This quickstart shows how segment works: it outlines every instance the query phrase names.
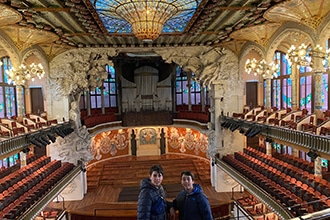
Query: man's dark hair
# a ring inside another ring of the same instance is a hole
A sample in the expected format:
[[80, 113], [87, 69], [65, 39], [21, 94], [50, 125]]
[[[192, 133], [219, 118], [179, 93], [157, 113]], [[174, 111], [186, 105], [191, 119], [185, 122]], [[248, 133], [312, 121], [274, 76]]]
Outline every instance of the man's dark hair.
[[181, 177], [184, 176], [182, 175], [191, 176], [191, 179], [194, 180], [194, 176], [192, 172], [190, 171], [184, 171], [182, 172], [181, 173]]
[[155, 171], [163, 175], [164, 175], [163, 170], [161, 166], [162, 165], [153, 165], [150, 169], [149, 173], [150, 175]]

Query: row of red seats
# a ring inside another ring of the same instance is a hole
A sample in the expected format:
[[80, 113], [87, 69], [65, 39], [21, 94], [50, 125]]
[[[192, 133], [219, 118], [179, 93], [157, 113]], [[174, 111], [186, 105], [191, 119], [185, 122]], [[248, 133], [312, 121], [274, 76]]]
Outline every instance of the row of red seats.
[[7, 189], [31, 174], [43, 166], [50, 162], [50, 158], [45, 156], [44, 156], [37, 159], [24, 167], [20, 169], [15, 172], [11, 173], [0, 180], [0, 193]]
[[19, 197], [31, 188], [40, 182], [57, 169], [61, 167], [61, 162], [59, 161], [52, 161], [42, 167], [16, 183], [12, 186], [0, 193], [0, 210], [1, 210], [5, 209], [8, 205], [15, 201]]
[[[289, 197], [294, 194], [287, 190], [286, 192], [284, 189], [285, 194], [279, 193], [277, 191], [280, 187], [277, 183], [271, 180], [267, 177], [261, 174], [257, 171], [235, 158], [230, 155], [227, 155], [222, 158], [223, 161], [230, 165], [249, 179], [256, 184], [262, 188], [271, 195], [275, 197], [277, 199], [285, 206], [291, 206], [291, 200], [294, 204], [300, 202], [297, 200], [292, 200], [288, 198]], [[292, 213], [295, 217], [296, 216], [298, 215], [297, 210], [294, 210], [296, 211]], [[301, 202], [303, 201], [300, 198]]]
[[17, 199], [15, 200], [7, 207], [1, 212], [0, 213], [0, 218], [14, 219], [21, 215], [23, 213], [35, 202], [45, 194], [60, 180], [69, 172], [74, 168], [74, 165], [70, 163], [64, 163], [61, 167], [57, 169], [53, 172], [47, 176], [41, 181], [37, 184], [31, 188]]
[[274, 166], [279, 169], [283, 169], [282, 166], [286, 168], [293, 168], [291, 167], [299, 168], [298, 173], [302, 174], [304, 170], [305, 171], [312, 174], [314, 173], [314, 164], [313, 162], [309, 163], [310, 162], [300, 159], [295, 159], [287, 160], [283, 159], [283, 161], [278, 155], [278, 157], [271, 155], [273, 156], [268, 155], [253, 148], [249, 147], [248, 147], [244, 149], [244, 152], [258, 159], [263, 161], [267, 161], [267, 163], [274, 163], [273, 167]]
[[[12, 166], [5, 168], [7, 167], [2, 167], [0, 171], [0, 179], [1, 179], [10, 174], [11, 173], [13, 173], [20, 169], [20, 163], [18, 162]], [[31, 163], [37, 159], [39, 158], [35, 155], [30, 154], [32, 155], [27, 155], [26, 158], [26, 164], [30, 164]]]
[[99, 124], [110, 122], [116, 121], [117, 119], [117, 117], [115, 113], [110, 113], [112, 112], [104, 114], [96, 115], [92, 115], [84, 118], [82, 123], [88, 128], [92, 127]]
[[[285, 162], [280, 159], [275, 158], [258, 151], [252, 148], [249, 147], [243, 150], [248, 153], [247, 154], [259, 159], [260, 160], [273, 167], [280, 170], [282, 172], [293, 177], [304, 184], [306, 184], [321, 192], [322, 194], [329, 195], [330, 197], [330, 182], [325, 179], [320, 179], [322, 178], [317, 177], [311, 172], [305, 171], [309, 169], [303, 169], [306, 164], [306, 162], [305, 161], [303, 166], [299, 163], [295, 165]], [[303, 159], [291, 159], [300, 161]], [[253, 153], [251, 155], [251, 152], [255, 152]], [[312, 170], [314, 169], [308, 168]]]
[[200, 122], [205, 123], [209, 121], [209, 114], [204, 112], [190, 112], [186, 111], [188, 112], [178, 112], [176, 116], [178, 117], [176, 118], [182, 119], [186, 119], [195, 120]]
[[286, 154], [280, 154], [276, 152], [275, 151], [272, 155], [273, 157], [281, 160], [293, 165], [297, 167], [301, 167], [302, 169], [311, 173], [314, 173], [314, 162], [310, 162], [305, 160], [301, 158], [296, 157], [292, 155]]
[[[245, 154], [240, 152], [240, 153], [235, 154], [235, 158], [239, 160], [244, 163], [249, 163], [251, 168], [258, 171], [265, 176], [279, 185], [289, 191], [297, 196], [307, 203], [313, 202], [313, 211], [319, 211], [323, 209], [329, 205], [323, 202], [326, 201], [318, 202], [314, 202], [315, 200], [319, 200], [321, 197], [326, 198], [330, 195], [327, 195], [330, 193], [329, 189], [325, 191], [326, 195], [321, 194], [324, 192], [315, 191], [314, 187], [304, 184], [300, 181], [298, 181], [293, 177], [284, 173], [279, 170], [268, 165], [257, 159]], [[330, 206], [330, 200], [329, 203]]]
[[48, 174], [44, 175], [46, 171], [40, 169], [41, 172], [37, 172], [36, 176], [43, 176], [43, 179], [37, 183], [33, 183], [33, 186], [28, 187], [26, 191], [17, 198], [16, 198], [6, 207], [0, 212], [0, 218], [15, 219], [28, 209], [29, 207], [46, 193], [60, 180], [69, 172], [74, 168], [74, 165], [70, 163], [65, 163], [61, 165], [61, 161], [55, 161], [50, 163], [51, 164], [44, 168], [48, 169]]
[[[296, 195], [298, 192], [298, 188], [295, 188], [284, 180], [291, 178], [290, 176], [283, 173], [275, 168], [273, 168], [266, 164], [241, 152], [235, 153], [235, 158], [228, 156], [222, 159], [234, 167], [244, 175], [257, 184], [277, 199], [284, 205], [288, 207], [292, 207], [298, 204], [297, 208], [293, 209], [293, 214], [300, 215], [306, 213], [313, 212], [324, 207], [326, 204], [322, 202], [314, 203], [314, 207], [310, 205], [307, 210], [306, 207], [301, 207], [301, 203], [303, 202], [302, 198]], [[308, 204], [309, 201], [304, 201]]]

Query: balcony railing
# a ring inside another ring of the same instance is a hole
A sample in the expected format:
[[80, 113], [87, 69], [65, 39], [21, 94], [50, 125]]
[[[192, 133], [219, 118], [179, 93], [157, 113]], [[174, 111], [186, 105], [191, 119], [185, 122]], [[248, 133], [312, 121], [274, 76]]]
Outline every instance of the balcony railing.
[[226, 116], [221, 116], [220, 119], [221, 123], [225, 122], [237, 125], [236, 126], [235, 129], [241, 129], [245, 132], [251, 128], [256, 127], [260, 128], [260, 132], [258, 134], [275, 140], [275, 139], [289, 144], [296, 145], [325, 154], [330, 154], [330, 136], [323, 136], [287, 128], [278, 126], [273, 126], [244, 120], [230, 117]]

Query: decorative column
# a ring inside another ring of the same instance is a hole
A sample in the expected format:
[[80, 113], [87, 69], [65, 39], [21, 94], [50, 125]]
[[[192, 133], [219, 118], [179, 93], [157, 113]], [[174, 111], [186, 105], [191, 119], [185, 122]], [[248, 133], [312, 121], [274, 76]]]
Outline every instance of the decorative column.
[[267, 141], [265, 142], [266, 146], [266, 153], [267, 155], [272, 156], [272, 146], [270, 142]]
[[318, 177], [322, 178], [322, 168], [321, 164], [322, 160], [321, 157], [318, 156], [314, 161], [314, 173], [315, 177]]
[[17, 113], [19, 118], [24, 116], [25, 114], [24, 96], [24, 90], [22, 85], [16, 85], [16, 89], [17, 105]]
[[21, 150], [20, 152], [20, 168], [25, 167], [27, 165], [26, 158], [26, 153], [22, 152]]
[[271, 112], [271, 79], [273, 78], [269, 77], [268, 77], [265, 79], [266, 83], [266, 89], [265, 87], [266, 93], [265, 91], [266, 95], [266, 109], [268, 113]]
[[188, 91], [188, 110], [190, 111], [192, 110], [191, 95], [192, 79], [192, 73], [189, 71], [187, 74], [187, 79], [188, 85], [187, 83]]
[[299, 68], [298, 68], [297, 64], [293, 63], [291, 69], [292, 67], [292, 72], [290, 77], [292, 81], [292, 85], [291, 90], [292, 95], [291, 102], [292, 100], [291, 106], [292, 110], [296, 110], [298, 109], [298, 105], [297, 100], [298, 100], [297, 93], [298, 95], [297, 88], [297, 76], [299, 72]]
[[101, 108], [102, 114], [105, 114], [105, 109], [104, 96], [104, 92], [103, 87], [99, 90], [101, 90]]
[[314, 113], [316, 114], [317, 118], [323, 117], [322, 108], [322, 81], [323, 73], [325, 70], [323, 63], [324, 59], [328, 56], [326, 51], [325, 53], [320, 45], [316, 45], [316, 47], [311, 50], [309, 54], [311, 55], [312, 59], [312, 63], [311, 67], [313, 68], [314, 76], [313, 74], [314, 80]]

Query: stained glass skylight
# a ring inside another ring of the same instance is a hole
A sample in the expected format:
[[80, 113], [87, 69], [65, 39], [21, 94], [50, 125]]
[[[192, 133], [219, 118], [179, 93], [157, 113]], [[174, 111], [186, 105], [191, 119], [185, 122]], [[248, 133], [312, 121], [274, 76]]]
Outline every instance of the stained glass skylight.
[[[140, 38], [136, 32], [156, 32], [160, 28], [159, 32], [168, 33], [183, 32], [196, 10], [200, 4], [201, 0], [164, 0], [160, 1], [146, 0], [91, 0], [91, 1], [109, 33], [133, 33]], [[136, 23], [144, 23], [140, 24], [136, 28]]]

